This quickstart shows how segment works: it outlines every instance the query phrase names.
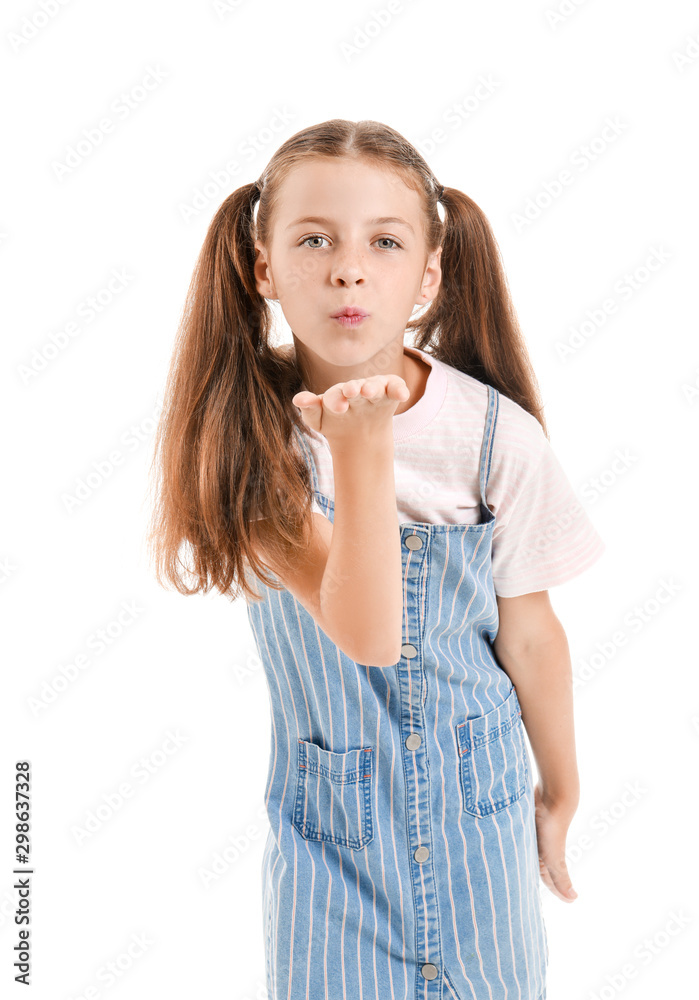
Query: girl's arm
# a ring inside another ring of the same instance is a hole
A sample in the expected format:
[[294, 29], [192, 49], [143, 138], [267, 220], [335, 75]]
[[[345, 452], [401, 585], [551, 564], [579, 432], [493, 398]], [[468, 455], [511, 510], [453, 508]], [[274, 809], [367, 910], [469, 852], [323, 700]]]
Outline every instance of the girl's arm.
[[498, 662], [515, 686], [522, 711], [522, 718], [535, 756], [543, 790], [549, 798], [578, 805], [579, 785], [574, 736], [572, 673], [568, 642], [562, 626], [551, 606], [547, 590], [511, 598], [497, 597], [499, 616], [499, 630], [493, 645]]
[[395, 495], [393, 431], [390, 423], [331, 447], [335, 492], [334, 525], [320, 513], [313, 513], [313, 530], [309, 547], [291, 571], [277, 567], [265, 550], [265, 520], [253, 522], [252, 529], [258, 555], [315, 620], [321, 630], [351, 659], [368, 666], [385, 667], [397, 663], [401, 656], [402, 628], [402, 573], [399, 524]]
[[500, 624], [493, 648], [499, 663], [514, 685], [522, 711], [522, 717], [535, 757], [540, 779], [536, 793], [537, 830], [543, 879], [552, 892], [568, 901], [571, 882], [565, 863], [565, 834], [579, 803], [580, 790], [575, 748], [572, 671], [568, 643], [563, 627], [553, 611], [547, 590], [511, 598], [497, 597]]
[[320, 593], [320, 603], [325, 619], [332, 622], [342, 649], [354, 649], [351, 658], [362, 664], [383, 667], [396, 664], [401, 656], [403, 603], [401, 541], [395, 491], [393, 430], [391, 422], [372, 429], [371, 434], [331, 445], [335, 491], [334, 523], [330, 548]]

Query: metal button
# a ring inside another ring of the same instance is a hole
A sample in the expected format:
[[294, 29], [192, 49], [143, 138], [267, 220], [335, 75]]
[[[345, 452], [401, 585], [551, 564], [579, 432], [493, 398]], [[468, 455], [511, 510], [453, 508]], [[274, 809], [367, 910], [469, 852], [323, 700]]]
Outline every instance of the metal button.
[[409, 643], [407, 643], [402, 645], [401, 650], [401, 655], [406, 658], [411, 659], [417, 656], [417, 650], [415, 646]]
[[422, 548], [422, 539], [417, 534], [412, 534], [405, 537], [405, 545], [408, 549], [412, 550], [416, 550]]
[[437, 967], [430, 963], [425, 963], [421, 968], [421, 972], [424, 979], [428, 980], [432, 980], [436, 978], [438, 974], [438, 970]]
[[416, 750], [420, 746], [422, 741], [421, 736], [417, 733], [411, 733], [407, 738], [405, 742], [405, 746], [410, 750]]
[[414, 857], [415, 861], [421, 863], [425, 861], [429, 858], [429, 849], [425, 846], [420, 846], [414, 853]]

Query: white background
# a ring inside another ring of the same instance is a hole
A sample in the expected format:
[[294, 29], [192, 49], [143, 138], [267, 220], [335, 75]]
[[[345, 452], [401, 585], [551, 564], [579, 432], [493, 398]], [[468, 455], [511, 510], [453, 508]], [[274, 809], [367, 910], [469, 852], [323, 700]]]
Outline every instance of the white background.
[[[1, 266], [3, 286], [1, 597], [4, 647], [1, 700], [0, 979], [4, 996], [29, 995], [13, 982], [13, 762], [31, 759], [33, 779], [33, 998], [265, 997], [260, 871], [267, 825], [261, 813], [270, 739], [268, 694], [242, 601], [165, 592], [154, 580], [144, 546], [154, 423], [186, 289], [210, 219], [229, 191], [258, 177], [278, 145], [305, 126], [336, 117], [385, 121], [417, 145], [441, 182], [469, 193], [492, 222], [543, 396], [552, 445], [608, 549], [596, 566], [550, 594], [569, 637], [576, 685], [576, 730], [582, 799], [569, 833], [569, 870], [580, 897], [571, 905], [543, 892], [551, 955], [547, 1000], [689, 997], [695, 988], [698, 934], [696, 816], [699, 691], [695, 631], [697, 600], [696, 462], [699, 384], [697, 329], [697, 96], [699, 85], [699, 16], [694, 2], [560, 3], [503, 2], [336, 5], [324, 3], [46, 2], [3, 5]], [[107, 116], [115, 127], [63, 172], [69, 151]], [[87, 817], [126, 783], [131, 795], [86, 834]], [[565, 358], [559, 348], [611, 297], [617, 310], [602, 323], [590, 322]], [[565, 168], [573, 180], [553, 198], [545, 190]], [[101, 976], [108, 961], [120, 961], [124, 970], [110, 987]], [[132, 94], [136, 106], [123, 118], [113, 110], [121, 94]], [[92, 320], [82, 314], [91, 295], [104, 302]], [[153, 90], [138, 89], [153, 69], [164, 77]], [[149, 942], [136, 958], [127, 949], [140, 934]], [[93, 647], [99, 629], [111, 630], [103, 652]], [[117, 291], [107, 292], [113, 271], [127, 276]], [[484, 78], [493, 88], [487, 100], [475, 96]], [[150, 760], [152, 773], [133, 770], [141, 758]], [[66, 680], [81, 653], [89, 662]], [[221, 176], [230, 161], [240, 164], [237, 175]], [[517, 225], [529, 203], [532, 219]]]

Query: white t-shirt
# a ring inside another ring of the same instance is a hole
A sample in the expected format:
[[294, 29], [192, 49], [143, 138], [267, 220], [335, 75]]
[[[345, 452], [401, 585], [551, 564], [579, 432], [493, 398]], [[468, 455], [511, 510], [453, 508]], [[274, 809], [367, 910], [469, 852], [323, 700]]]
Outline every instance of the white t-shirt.
[[[547, 589], [570, 580], [595, 563], [606, 547], [576, 496], [537, 419], [501, 392], [486, 499], [496, 518], [493, 531], [492, 570], [496, 595], [507, 598]], [[480, 522], [479, 464], [487, 404], [487, 385], [420, 350], [406, 345], [404, 349], [424, 359], [432, 367], [422, 397], [409, 409], [393, 416], [394, 444], [394, 469], [398, 521], [459, 524]], [[307, 439], [315, 457], [319, 491], [334, 500], [332, 456], [325, 436], [309, 430]], [[323, 514], [314, 498], [313, 510]]]

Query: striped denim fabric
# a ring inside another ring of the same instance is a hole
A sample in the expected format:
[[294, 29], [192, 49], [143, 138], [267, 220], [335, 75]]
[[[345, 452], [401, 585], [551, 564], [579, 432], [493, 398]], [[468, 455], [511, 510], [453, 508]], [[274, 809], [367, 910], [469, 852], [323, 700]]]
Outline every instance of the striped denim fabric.
[[[480, 524], [401, 523], [403, 615], [401, 658], [393, 667], [379, 668], [354, 662], [335, 645], [287, 590], [276, 591], [255, 580], [262, 602], [248, 602], [248, 615], [268, 684], [271, 707], [271, 744], [265, 799], [270, 826], [263, 857], [262, 882], [267, 989], [272, 1000], [356, 1000], [361, 997], [400, 1000], [545, 1000], [548, 945], [543, 916], [530, 763], [516, 690], [496, 659], [491, 645], [498, 631], [498, 611], [491, 573], [492, 536], [495, 516], [485, 503], [499, 395], [490, 385], [480, 464]], [[312, 452], [300, 431], [294, 433], [312, 471], [314, 495], [326, 517], [334, 521], [334, 501], [320, 492]]]

